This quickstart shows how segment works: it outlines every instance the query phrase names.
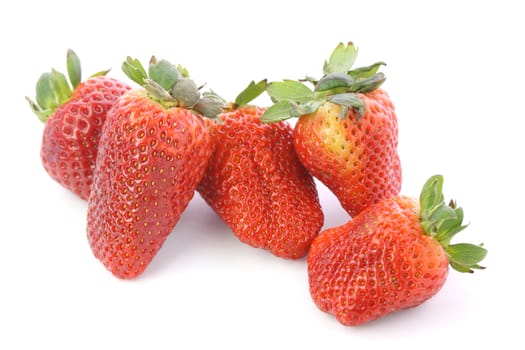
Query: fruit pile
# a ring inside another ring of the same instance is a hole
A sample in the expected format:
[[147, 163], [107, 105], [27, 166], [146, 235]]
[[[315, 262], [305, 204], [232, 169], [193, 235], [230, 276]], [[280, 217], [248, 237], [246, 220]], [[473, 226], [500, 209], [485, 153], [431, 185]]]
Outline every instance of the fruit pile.
[[[318, 308], [333, 315], [344, 325], [359, 325], [398, 310], [419, 305], [437, 293], [445, 282], [449, 265], [459, 272], [472, 272], [486, 256], [483, 246], [464, 243], [450, 244], [454, 235], [464, 229], [462, 209], [453, 201], [446, 205], [442, 192], [443, 177], [434, 175], [425, 183], [418, 199], [401, 195], [401, 164], [397, 153], [398, 125], [393, 103], [381, 86], [385, 79], [381, 62], [353, 69], [357, 48], [351, 43], [338, 45], [324, 64], [322, 78], [251, 83], [233, 102], [228, 103], [212, 91], [205, 91], [192, 80], [184, 67], [151, 57], [147, 70], [138, 60], [128, 57], [122, 66], [124, 73], [140, 87], [134, 88], [100, 71], [82, 82], [80, 62], [74, 51], [67, 51], [67, 76], [54, 70], [41, 76], [36, 85], [36, 101], [28, 100], [33, 111], [45, 123], [41, 151], [42, 165], [53, 179], [88, 202], [87, 238], [94, 255], [116, 278], [131, 279], [143, 273], [175, 226], [196, 190], [242, 242], [269, 251], [276, 256], [291, 259], [307, 258], [310, 293]], [[332, 191], [352, 218], [348, 223], [321, 231], [324, 220], [314, 180], [314, 176]], [[249, 104], [262, 93], [267, 93], [274, 104], [266, 108]], [[285, 119], [299, 118], [293, 127]]]

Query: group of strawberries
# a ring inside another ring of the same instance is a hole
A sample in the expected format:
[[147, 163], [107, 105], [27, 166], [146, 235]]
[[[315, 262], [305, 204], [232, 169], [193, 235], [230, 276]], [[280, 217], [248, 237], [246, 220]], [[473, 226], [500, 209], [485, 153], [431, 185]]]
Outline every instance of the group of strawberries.
[[[450, 243], [453, 236], [465, 228], [462, 209], [453, 202], [446, 204], [442, 192], [443, 178], [435, 175], [424, 184], [419, 200], [399, 195], [401, 184], [401, 167], [397, 152], [398, 128], [394, 107], [386, 92], [380, 88], [386, 77], [379, 70], [383, 63], [352, 69], [357, 53], [355, 45], [338, 45], [324, 65], [321, 79], [307, 77], [301, 81], [253, 82], [230, 104], [213, 92], [202, 92], [183, 67], [152, 57], [147, 70], [139, 61], [128, 57], [121, 67], [127, 76], [141, 87], [135, 89], [101, 72], [82, 82], [80, 61], [70, 49], [67, 58], [68, 77], [54, 70], [41, 76], [36, 86], [36, 102], [28, 99], [32, 109], [45, 124], [41, 152], [42, 164], [53, 179], [88, 202], [87, 237], [94, 255], [118, 278], [132, 278], [142, 274], [175, 226], [196, 190], [241, 241], [255, 247], [263, 248], [282, 258], [298, 259], [306, 256], [311, 297], [320, 309], [334, 315], [344, 325], [358, 325], [400, 309], [419, 305], [437, 293], [446, 280], [449, 264], [460, 272], [472, 272], [486, 255], [486, 250], [480, 245]], [[313, 177], [325, 184], [335, 195], [352, 218], [347, 224], [320, 232], [324, 219]], [[248, 104], [264, 92], [270, 96], [274, 104], [266, 109]], [[285, 119], [299, 117], [293, 128]]]

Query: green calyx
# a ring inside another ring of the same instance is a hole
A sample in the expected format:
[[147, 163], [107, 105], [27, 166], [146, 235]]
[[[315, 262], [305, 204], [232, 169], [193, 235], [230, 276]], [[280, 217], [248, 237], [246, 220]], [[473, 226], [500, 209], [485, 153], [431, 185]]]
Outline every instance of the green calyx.
[[252, 80], [249, 84], [236, 98], [234, 103], [231, 109], [235, 109], [244, 106], [248, 104], [263, 93], [267, 88], [268, 84], [266, 78], [256, 83]]
[[[53, 69], [49, 72], [43, 73], [38, 80], [36, 86], [36, 102], [26, 96], [26, 99], [29, 103], [30, 107], [40, 120], [45, 123], [49, 117], [55, 113], [56, 109], [66, 102], [70, 99], [74, 90], [81, 82], [81, 66], [79, 58], [73, 50], [69, 49], [67, 53], [67, 67], [68, 77], [61, 73]], [[109, 70], [94, 73], [91, 77], [105, 75]]]
[[[324, 76], [320, 79], [308, 77], [299, 81], [291, 80], [269, 83], [266, 90], [274, 103], [261, 118], [266, 122], [274, 122], [313, 113], [325, 102], [330, 102], [341, 106], [340, 116], [343, 120], [348, 114], [349, 109], [353, 109], [356, 114], [356, 123], [366, 112], [365, 104], [359, 95], [361, 93], [367, 93], [379, 88], [386, 79], [385, 75], [377, 70], [386, 63], [378, 62], [370, 66], [351, 69], [357, 57], [357, 49], [351, 42], [346, 45], [340, 43], [334, 50], [328, 60], [324, 62], [323, 70]], [[313, 85], [313, 89], [304, 84], [309, 83]]]
[[144, 88], [148, 92], [150, 97], [166, 108], [171, 108], [176, 107], [189, 109], [209, 118], [214, 118], [226, 108], [227, 104], [221, 97], [212, 91], [201, 93], [200, 91], [202, 87], [198, 87], [193, 80], [190, 79], [188, 71], [180, 65], [176, 66], [165, 60], [158, 60], [153, 56], [150, 60], [147, 72], [139, 60], [128, 57], [122, 65], [122, 69], [129, 78]]
[[461, 207], [457, 207], [455, 202], [451, 201], [448, 205], [445, 203], [442, 191], [443, 183], [443, 177], [439, 175], [435, 175], [428, 180], [423, 187], [420, 197], [420, 217], [421, 225], [426, 234], [437, 240], [443, 247], [448, 257], [450, 264], [456, 271], [472, 273], [474, 269], [485, 269], [478, 264], [485, 258], [487, 251], [483, 246], [483, 244], [477, 245], [466, 243], [450, 244], [451, 239], [459, 232], [468, 226], [463, 224], [463, 211]]

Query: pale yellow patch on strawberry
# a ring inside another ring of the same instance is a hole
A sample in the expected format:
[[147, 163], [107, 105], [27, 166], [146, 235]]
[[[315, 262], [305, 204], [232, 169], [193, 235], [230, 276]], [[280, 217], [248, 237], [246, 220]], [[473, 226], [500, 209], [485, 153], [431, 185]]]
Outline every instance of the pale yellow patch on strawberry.
[[347, 129], [348, 125], [340, 119], [341, 107], [342, 106], [328, 102], [321, 106], [317, 112], [311, 115], [313, 123], [317, 124], [317, 129], [318, 139], [321, 144], [322, 149], [327, 151], [333, 155], [334, 159], [345, 160], [340, 164], [343, 166], [350, 166], [359, 160], [363, 150], [364, 149], [348, 143], [346, 127]]

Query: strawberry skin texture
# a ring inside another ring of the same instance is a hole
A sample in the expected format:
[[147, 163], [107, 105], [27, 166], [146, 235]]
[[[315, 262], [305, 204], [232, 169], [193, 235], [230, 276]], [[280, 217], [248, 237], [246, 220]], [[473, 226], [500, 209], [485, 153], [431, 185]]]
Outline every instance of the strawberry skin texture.
[[161, 247], [166, 238], [174, 228], [184, 210], [193, 196], [196, 187], [203, 175], [211, 152], [210, 138], [206, 126], [201, 117], [188, 110], [174, 107], [167, 109], [150, 99], [144, 90], [130, 91], [117, 100], [104, 125], [98, 153], [92, 192], [89, 198], [87, 236], [94, 255], [118, 278], [134, 278], [143, 272]]
[[77, 86], [72, 95], [71, 99], [58, 108], [56, 112], [47, 120], [44, 130], [41, 148], [41, 161], [47, 173], [56, 181], [83, 199], [88, 199], [92, 183], [98, 145], [102, 128], [108, 112], [117, 98], [118, 98], [130, 89], [129, 85], [109, 77], [101, 76], [89, 79]]
[[319, 232], [323, 224], [324, 218], [313, 179], [297, 158], [293, 145], [293, 129], [285, 122], [266, 124], [259, 120], [265, 109], [252, 106], [247, 106], [234, 111], [221, 113], [222, 124], [214, 123], [210, 126], [214, 151], [207, 168], [205, 175], [198, 188], [199, 193], [232, 230], [239, 240], [252, 246], [269, 250], [278, 257], [296, 259], [306, 255], [312, 240]]
[[365, 323], [400, 309], [417, 306], [430, 298], [438, 292], [446, 280], [448, 272], [448, 259], [442, 246], [430, 236], [425, 235], [419, 220], [419, 203], [414, 198], [401, 196], [384, 200], [376, 205], [372, 205], [346, 224], [321, 232], [312, 244], [308, 259], [308, 268], [310, 292], [315, 303], [323, 311], [332, 314], [344, 325], [353, 326]]
[[295, 127], [294, 144], [300, 160], [310, 172], [328, 187], [340, 201], [342, 206], [351, 216], [355, 216], [370, 205], [383, 199], [398, 195], [401, 187], [401, 164], [397, 153], [398, 135], [398, 124], [393, 104], [385, 91], [381, 89], [359, 95], [366, 105], [366, 114], [356, 122], [356, 116], [352, 109], [344, 120], [340, 118], [340, 106], [326, 101], [315, 113], [300, 117]]

